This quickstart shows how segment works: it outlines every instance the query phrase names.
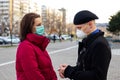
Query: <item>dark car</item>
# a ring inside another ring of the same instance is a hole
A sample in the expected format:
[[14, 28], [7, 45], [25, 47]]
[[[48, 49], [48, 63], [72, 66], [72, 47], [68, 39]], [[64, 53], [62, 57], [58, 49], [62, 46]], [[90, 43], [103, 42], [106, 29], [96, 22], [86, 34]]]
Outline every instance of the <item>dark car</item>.
[[60, 39], [58, 35], [54, 34], [50, 34], [52, 35], [46, 36], [51, 40], [53, 40], [55, 38], [57, 40], [59, 40]]

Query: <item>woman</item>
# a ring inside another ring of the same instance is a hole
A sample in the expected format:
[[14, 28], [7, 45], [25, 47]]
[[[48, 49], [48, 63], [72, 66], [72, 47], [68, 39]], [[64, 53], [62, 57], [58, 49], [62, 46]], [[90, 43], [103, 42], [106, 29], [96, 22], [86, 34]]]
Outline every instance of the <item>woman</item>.
[[35, 13], [29, 13], [25, 15], [22, 20], [20, 26], [20, 39], [21, 41], [18, 47], [16, 57], [16, 68], [17, 80], [57, 80], [56, 74], [53, 68], [52, 63], [47, 51], [46, 52], [46, 48], [50, 40], [44, 36], [44, 27], [45, 26], [41, 25], [41, 20], [40, 15], [39, 15]]

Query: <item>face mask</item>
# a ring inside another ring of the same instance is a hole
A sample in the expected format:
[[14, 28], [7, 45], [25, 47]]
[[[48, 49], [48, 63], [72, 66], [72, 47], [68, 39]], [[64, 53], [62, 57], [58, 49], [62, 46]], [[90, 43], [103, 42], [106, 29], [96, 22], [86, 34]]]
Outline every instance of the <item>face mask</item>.
[[44, 27], [42, 24], [41, 26], [37, 26], [36, 29], [36, 34], [40, 35], [44, 35], [45, 34]]
[[78, 30], [77, 28], [76, 34], [78, 38], [83, 38], [87, 37], [87, 34], [85, 33], [81, 30]]

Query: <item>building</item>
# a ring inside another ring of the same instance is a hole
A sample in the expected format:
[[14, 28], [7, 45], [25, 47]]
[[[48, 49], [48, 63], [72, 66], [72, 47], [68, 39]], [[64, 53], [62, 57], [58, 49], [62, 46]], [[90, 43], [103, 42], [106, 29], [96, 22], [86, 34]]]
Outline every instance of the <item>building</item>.
[[9, 14], [9, 0], [0, 0], [0, 35], [3, 33], [6, 27], [5, 25], [9, 25], [6, 23], [8, 22]]
[[[3, 30], [8, 29], [9, 30], [10, 19], [8, 19], [12, 16], [12, 25], [13, 23], [12, 28], [13, 28], [12, 31], [13, 34], [18, 34], [19, 32], [19, 26], [21, 18], [27, 13], [30, 12], [35, 12], [40, 14], [40, 8], [37, 3], [32, 0], [0, 0], [0, 35], [3, 34], [7, 33]], [[10, 12], [9, 13], [10, 8], [9, 10], [10, 6], [10, 1], [14, 1], [12, 3], [12, 15], [9, 14]]]
[[66, 10], [64, 8], [58, 9], [54, 9], [49, 7], [49, 9], [47, 6], [43, 5], [41, 8], [41, 13], [43, 25], [45, 26], [47, 34], [53, 34], [51, 33], [58, 34], [64, 34], [65, 33], [66, 21]]

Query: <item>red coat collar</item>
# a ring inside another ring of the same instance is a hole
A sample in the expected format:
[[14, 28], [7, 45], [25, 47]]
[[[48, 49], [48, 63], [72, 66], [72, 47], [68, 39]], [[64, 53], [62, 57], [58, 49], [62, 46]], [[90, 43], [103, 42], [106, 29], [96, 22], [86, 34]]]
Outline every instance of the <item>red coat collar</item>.
[[32, 43], [33, 44], [39, 47], [41, 50], [45, 50], [47, 46], [50, 41], [49, 39], [44, 36], [38, 35], [33, 33], [29, 33], [26, 38], [26, 39]]

